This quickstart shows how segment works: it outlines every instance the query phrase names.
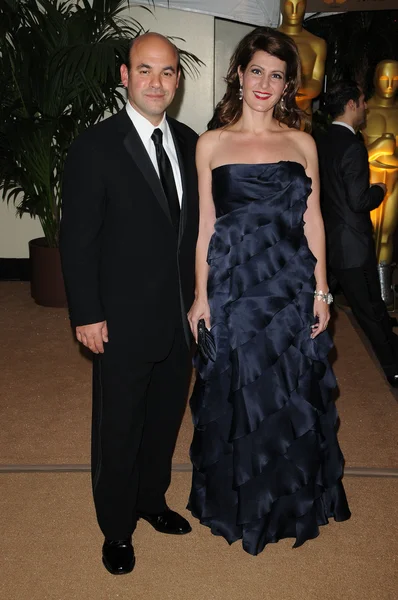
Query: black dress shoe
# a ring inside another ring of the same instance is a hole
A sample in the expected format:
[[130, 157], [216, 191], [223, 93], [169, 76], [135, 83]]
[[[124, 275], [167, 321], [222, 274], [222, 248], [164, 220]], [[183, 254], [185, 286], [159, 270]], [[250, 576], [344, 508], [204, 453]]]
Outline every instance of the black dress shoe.
[[134, 550], [130, 539], [120, 540], [111, 540], [105, 539], [102, 551], [102, 560], [104, 565], [109, 572], [115, 575], [120, 574], [126, 574], [131, 572], [134, 568], [135, 562]]
[[397, 374], [390, 376], [386, 376], [386, 378], [390, 385], [395, 388], [398, 388], [398, 374]]
[[192, 531], [192, 529], [188, 521], [184, 517], [168, 508], [160, 514], [149, 514], [139, 511], [136, 516], [145, 520], [151, 524], [157, 532], [178, 535], [186, 534]]

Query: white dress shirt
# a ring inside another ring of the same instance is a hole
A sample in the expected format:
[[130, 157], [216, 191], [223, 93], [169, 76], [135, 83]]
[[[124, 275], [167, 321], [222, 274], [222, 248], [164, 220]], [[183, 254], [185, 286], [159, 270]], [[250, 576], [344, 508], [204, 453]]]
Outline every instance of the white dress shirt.
[[353, 127], [344, 122], [338, 121], [333, 121], [332, 124], [335, 125], [339, 125], [347, 128], [355, 135], [356, 133]]
[[169, 125], [164, 114], [161, 123], [157, 126], [152, 125], [149, 120], [139, 113], [128, 101], [126, 105], [126, 111], [133, 123], [159, 177], [159, 172], [154, 143], [151, 138], [154, 130], [160, 128], [163, 134], [163, 146], [167, 154], [171, 164], [175, 181], [179, 201], [181, 207], [182, 199], [182, 184], [180, 170], [175, 146]]

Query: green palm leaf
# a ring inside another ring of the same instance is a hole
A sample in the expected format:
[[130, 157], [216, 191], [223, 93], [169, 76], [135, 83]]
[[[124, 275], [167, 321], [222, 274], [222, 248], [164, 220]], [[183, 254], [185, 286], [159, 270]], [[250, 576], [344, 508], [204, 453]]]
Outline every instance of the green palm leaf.
[[[63, 167], [67, 151], [74, 138], [82, 131], [102, 118], [108, 112], [115, 113], [124, 101], [119, 72], [129, 40], [143, 33], [144, 29], [138, 21], [124, 12], [130, 0], [6, 0], [2, 0], [0, 7], [0, 191], [6, 201], [14, 203], [20, 216], [26, 213], [40, 220], [49, 245], [57, 246], [60, 215], [60, 195]], [[197, 76], [203, 62], [185, 50], [181, 50], [182, 67], [192, 76]]]

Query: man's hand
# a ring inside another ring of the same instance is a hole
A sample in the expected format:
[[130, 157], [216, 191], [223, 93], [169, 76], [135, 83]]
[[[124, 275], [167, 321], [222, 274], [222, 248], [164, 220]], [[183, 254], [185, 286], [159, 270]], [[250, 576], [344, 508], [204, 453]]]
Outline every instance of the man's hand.
[[376, 183], [372, 184], [371, 188], [374, 185], [376, 185], [382, 188], [382, 189], [385, 196], [387, 190], [386, 185], [382, 182], [378, 183]]
[[102, 322], [76, 327], [76, 339], [96, 354], [100, 353], [104, 353], [104, 342], [108, 342], [108, 335], [107, 322], [102, 320]]

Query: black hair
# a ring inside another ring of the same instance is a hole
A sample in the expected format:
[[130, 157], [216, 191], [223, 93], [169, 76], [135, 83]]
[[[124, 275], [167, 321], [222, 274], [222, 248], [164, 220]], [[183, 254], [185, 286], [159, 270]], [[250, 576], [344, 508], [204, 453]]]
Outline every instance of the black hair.
[[333, 119], [344, 114], [347, 105], [350, 100], [353, 100], [358, 107], [359, 103], [359, 99], [362, 94], [362, 92], [357, 82], [349, 79], [341, 79], [332, 83], [328, 88], [325, 97], [325, 108]]

